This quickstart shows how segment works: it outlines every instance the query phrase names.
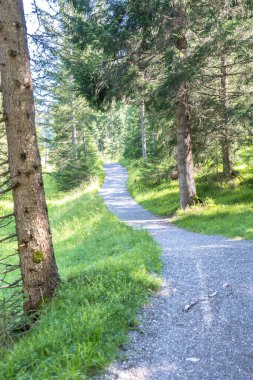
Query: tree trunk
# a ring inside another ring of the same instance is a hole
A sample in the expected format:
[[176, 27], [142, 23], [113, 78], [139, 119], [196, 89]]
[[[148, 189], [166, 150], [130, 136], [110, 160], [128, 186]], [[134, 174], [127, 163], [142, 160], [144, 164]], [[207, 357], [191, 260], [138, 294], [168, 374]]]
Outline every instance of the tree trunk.
[[77, 153], [77, 134], [76, 121], [75, 117], [74, 104], [73, 96], [74, 95], [70, 94], [70, 98], [71, 114], [71, 119], [72, 117], [71, 124], [71, 135], [72, 141], [73, 155], [76, 160], [78, 158]]
[[[179, 180], [180, 202], [181, 207], [184, 208], [193, 204], [197, 197], [194, 176], [194, 171], [192, 149], [190, 131], [189, 106], [189, 89], [187, 84], [182, 84], [178, 91], [176, 105], [177, 143], [177, 159]], [[187, 44], [186, 37], [182, 35], [177, 41], [176, 45], [177, 49], [184, 53], [186, 56]]]
[[194, 172], [191, 141], [190, 132], [190, 127], [188, 103], [188, 89], [186, 85], [182, 85], [178, 92], [176, 122], [177, 120], [177, 155], [178, 169], [179, 179], [180, 201], [181, 208], [185, 208], [192, 205], [196, 199], [197, 196], [196, 191], [194, 176]]
[[145, 161], [147, 157], [147, 153], [146, 136], [145, 119], [145, 103], [144, 99], [142, 99], [141, 106], [141, 122], [142, 140], [142, 156]]
[[224, 176], [231, 176], [233, 170], [231, 152], [231, 143], [229, 135], [229, 131], [227, 123], [227, 119], [228, 97], [228, 79], [227, 74], [226, 59], [224, 54], [222, 54], [221, 59], [221, 78], [220, 97], [223, 107], [222, 123], [221, 138], [220, 140], [221, 142], [222, 153], [223, 171]]
[[45, 171], [47, 169], [48, 161], [49, 151], [48, 153], [49, 147], [48, 146], [48, 142], [46, 142], [45, 149]]
[[42, 301], [52, 297], [59, 281], [59, 277], [55, 261], [42, 177], [40, 158], [36, 135], [32, 79], [30, 69], [30, 63], [27, 43], [26, 28], [22, 0], [5, 0], [0, 2], [0, 59], [4, 112], [6, 120], [6, 129], [8, 144], [8, 156], [13, 188], [14, 208], [16, 220], [16, 227], [24, 293], [28, 296], [24, 307], [26, 311], [32, 312], [38, 309]]

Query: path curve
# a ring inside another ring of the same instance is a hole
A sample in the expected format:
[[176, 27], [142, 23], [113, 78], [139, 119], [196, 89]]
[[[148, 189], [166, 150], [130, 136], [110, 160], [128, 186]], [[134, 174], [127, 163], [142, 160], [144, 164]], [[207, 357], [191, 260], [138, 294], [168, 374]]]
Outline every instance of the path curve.
[[103, 379], [171, 380], [253, 380], [253, 241], [238, 241], [216, 236], [208, 236], [179, 229], [162, 218], [156, 217], [136, 203], [126, 190], [128, 173], [120, 164], [105, 164], [106, 179], [100, 193], [109, 209], [121, 219], [133, 227], [147, 229], [163, 249], [163, 285], [161, 291], [154, 297], [150, 306], [145, 308], [141, 315], [141, 331], [131, 333], [131, 341], [125, 353], [127, 359], [123, 362], [114, 363], [109, 369]]

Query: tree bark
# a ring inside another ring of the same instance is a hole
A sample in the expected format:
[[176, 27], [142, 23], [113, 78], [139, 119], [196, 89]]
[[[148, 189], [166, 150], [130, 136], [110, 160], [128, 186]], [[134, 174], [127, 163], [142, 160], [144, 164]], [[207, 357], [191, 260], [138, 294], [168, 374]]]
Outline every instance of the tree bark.
[[231, 176], [233, 170], [231, 152], [231, 143], [229, 135], [229, 130], [227, 120], [228, 98], [228, 79], [227, 74], [226, 59], [224, 53], [221, 56], [221, 78], [220, 97], [223, 107], [222, 123], [221, 138], [222, 157], [223, 167], [223, 172], [224, 176]]
[[189, 97], [187, 85], [182, 85], [178, 92], [176, 122], [177, 120], [177, 156], [178, 170], [179, 180], [180, 200], [180, 204], [182, 208], [186, 208], [187, 206], [191, 206], [197, 198], [195, 182], [194, 177], [194, 172], [192, 150], [190, 132], [189, 109]]
[[[177, 140], [177, 160], [179, 180], [180, 202], [181, 207], [184, 208], [193, 204], [197, 197], [194, 175], [194, 170], [192, 150], [190, 131], [189, 104], [189, 89], [187, 84], [182, 84], [179, 88], [177, 96], [176, 107]], [[186, 38], [183, 35], [178, 38], [176, 46], [178, 50], [186, 54], [187, 44]]]
[[6, 129], [8, 145], [8, 156], [10, 171], [12, 179], [15, 217], [23, 285], [23, 291], [28, 296], [24, 307], [26, 311], [32, 312], [38, 309], [42, 301], [53, 296], [57, 285], [59, 281], [59, 277], [55, 261], [42, 177], [40, 157], [37, 143], [35, 123], [35, 116], [32, 79], [30, 69], [30, 62], [27, 41], [26, 27], [22, 0], [5, 0], [0, 2], [0, 58], [4, 113], [6, 120]]
[[147, 157], [147, 151], [146, 136], [145, 119], [145, 103], [144, 99], [142, 99], [140, 108], [141, 110], [141, 122], [142, 140], [142, 157], [145, 161]]

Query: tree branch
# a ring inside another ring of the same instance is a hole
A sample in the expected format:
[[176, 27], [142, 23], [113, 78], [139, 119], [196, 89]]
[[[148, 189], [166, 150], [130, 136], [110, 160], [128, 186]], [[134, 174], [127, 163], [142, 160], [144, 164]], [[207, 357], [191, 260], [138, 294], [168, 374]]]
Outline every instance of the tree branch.
[[0, 243], [1, 243], [10, 239], [17, 236], [17, 234], [15, 233], [13, 234], [12, 234], [4, 238], [0, 239]]
[[6, 121], [7, 121], [7, 116], [4, 116], [0, 118], [0, 123], [2, 123]]
[[0, 218], [0, 222], [8, 218], [15, 216], [15, 214], [13, 213], [5, 215], [1, 217]]

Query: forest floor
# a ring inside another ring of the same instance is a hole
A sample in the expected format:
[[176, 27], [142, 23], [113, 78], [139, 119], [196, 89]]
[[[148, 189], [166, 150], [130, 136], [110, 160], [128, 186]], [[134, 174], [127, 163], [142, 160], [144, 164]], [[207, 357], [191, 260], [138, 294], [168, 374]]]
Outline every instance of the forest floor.
[[[99, 372], [115, 358], [119, 347], [127, 341], [127, 332], [139, 326], [136, 318], [137, 310], [146, 303], [149, 296], [160, 287], [161, 282], [157, 274], [161, 270], [160, 250], [146, 231], [136, 231], [121, 222], [107, 210], [102, 200], [97, 194], [98, 184], [88, 187], [81, 187], [67, 193], [58, 192], [54, 180], [50, 175], [45, 175], [46, 190], [56, 258], [62, 282], [52, 303], [44, 306], [41, 317], [29, 333], [19, 339], [12, 335], [13, 341], [5, 348], [0, 345], [0, 379], [9, 380], [44, 380], [55, 379], [59, 380], [90, 379], [93, 374]], [[3, 315], [1, 308], [1, 298], [5, 295], [2, 290], [0, 294], [0, 336], [5, 332], [2, 317], [7, 321], [13, 318], [7, 313]], [[1, 213], [8, 213], [12, 207], [11, 199], [3, 199], [0, 203]], [[15, 247], [11, 245], [1, 245], [0, 258], [7, 252]]]
[[141, 206], [157, 215], [170, 217], [170, 220], [178, 226], [193, 231], [208, 234], [213, 234], [242, 239], [253, 239], [253, 172], [252, 167], [248, 166], [246, 162], [236, 169], [238, 172], [238, 176], [227, 182], [221, 175], [199, 173], [196, 177], [196, 182], [198, 197], [204, 201], [204, 205], [197, 205], [187, 210], [187, 212], [178, 209], [179, 199], [178, 181], [170, 181], [156, 185], [148, 185], [142, 175], [142, 165], [137, 161], [126, 161], [125, 164], [129, 172], [128, 190]]
[[253, 309], [252, 305], [253, 289], [252, 273], [253, 267], [253, 241], [234, 240], [218, 236], [204, 235], [180, 229], [163, 218], [155, 216], [136, 203], [127, 191], [127, 171], [119, 164], [109, 164], [105, 166], [106, 178], [103, 187], [100, 192], [110, 210], [129, 225], [136, 228], [147, 229], [163, 249], [163, 286], [149, 307], [145, 307], [140, 317], [141, 323], [139, 330], [131, 333], [131, 343], [123, 347], [126, 358], [113, 364], [101, 379], [177, 380], [213, 380], [217, 379], [252, 380], [253, 365], [252, 360], [252, 344], [253, 338], [252, 317]]

